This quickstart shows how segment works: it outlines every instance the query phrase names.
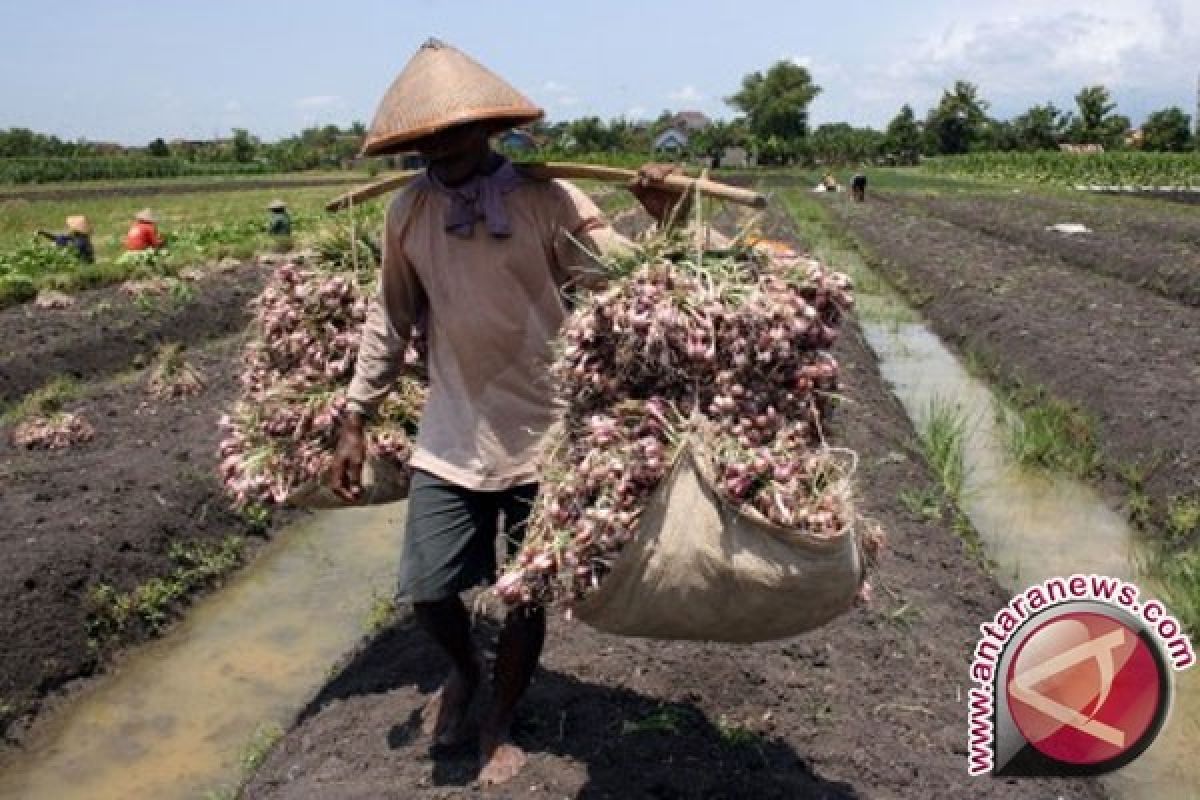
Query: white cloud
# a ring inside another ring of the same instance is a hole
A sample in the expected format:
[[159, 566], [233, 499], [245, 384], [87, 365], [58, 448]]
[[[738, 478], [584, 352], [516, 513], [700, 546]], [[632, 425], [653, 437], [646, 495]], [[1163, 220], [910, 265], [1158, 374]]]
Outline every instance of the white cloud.
[[559, 97], [554, 101], [556, 105], [564, 107], [570, 107], [579, 105], [581, 101], [580, 98], [574, 95], [566, 94]]
[[330, 106], [341, 103], [341, 97], [330, 95], [315, 95], [301, 98], [296, 101], [295, 105], [299, 108], [320, 108]]
[[705, 96], [701, 93], [693, 85], [688, 85], [676, 91], [670, 92], [668, 96], [670, 100], [677, 102], [697, 103], [705, 99]]
[[1052, 98], [1069, 98], [1084, 85], [1104, 84], [1118, 94], [1159, 96], [1178, 91], [1181, 103], [1188, 104], [1195, 78], [1196, 53], [1200, 51], [1200, 16], [1195, 5], [1172, 0], [1133, 3], [1116, 0], [1059, 0], [1051, 5], [1037, 0], [1010, 0], [1000, 12], [992, 9], [947, 23], [899, 52], [888, 53], [852, 86], [856, 96], [866, 102], [902, 97], [910, 100], [918, 110], [935, 102], [943, 89], [959, 78], [977, 83], [984, 98], [996, 98], [1003, 104], [1026, 106]]
[[546, 80], [542, 86], [542, 91], [553, 94], [560, 94], [568, 91], [568, 87], [554, 80]]

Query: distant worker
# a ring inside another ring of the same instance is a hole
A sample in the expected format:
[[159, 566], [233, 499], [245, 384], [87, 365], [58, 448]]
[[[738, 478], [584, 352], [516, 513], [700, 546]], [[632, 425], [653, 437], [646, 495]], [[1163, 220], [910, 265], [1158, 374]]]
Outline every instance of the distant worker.
[[822, 181], [822, 185], [826, 191], [838, 191], [838, 183], [832, 172], [826, 172]]
[[138, 251], [161, 248], [166, 245], [166, 240], [158, 232], [155, 214], [149, 209], [143, 209], [136, 214], [134, 224], [129, 230], [125, 239], [124, 246], [126, 251]]
[[58, 247], [69, 247], [83, 263], [94, 263], [94, 251], [90, 236], [92, 231], [90, 223], [84, 215], [73, 215], [67, 217], [65, 221], [67, 231], [64, 235], [43, 230], [38, 230], [37, 234], [51, 240]]
[[867, 178], [864, 170], [861, 170], [854, 175], [852, 182], [852, 191], [855, 202], [864, 202], [865, 198], [865, 193], [867, 185]]
[[268, 233], [275, 236], [289, 236], [291, 233], [291, 220], [284, 202], [277, 199], [270, 203], [267, 208], [270, 213], [268, 225]]

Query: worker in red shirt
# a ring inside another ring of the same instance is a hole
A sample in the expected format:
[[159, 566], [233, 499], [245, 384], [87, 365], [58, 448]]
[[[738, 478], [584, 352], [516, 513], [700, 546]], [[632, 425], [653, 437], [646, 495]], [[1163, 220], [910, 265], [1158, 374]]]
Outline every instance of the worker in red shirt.
[[155, 216], [151, 210], [144, 209], [136, 214], [134, 224], [129, 230], [125, 239], [124, 246], [126, 251], [137, 251], [160, 248], [166, 246], [166, 240], [158, 233]]

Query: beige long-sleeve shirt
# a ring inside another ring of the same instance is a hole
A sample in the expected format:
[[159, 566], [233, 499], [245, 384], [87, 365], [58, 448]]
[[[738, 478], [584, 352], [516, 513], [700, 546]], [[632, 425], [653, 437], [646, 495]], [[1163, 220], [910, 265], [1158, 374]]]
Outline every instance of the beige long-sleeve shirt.
[[513, 233], [507, 238], [492, 237], [480, 221], [468, 239], [444, 231], [447, 196], [422, 181], [395, 197], [386, 214], [379, 293], [369, 312], [348, 397], [351, 407], [369, 413], [387, 393], [398, 374], [411, 327], [423, 314], [427, 327], [430, 388], [411, 465], [469, 489], [495, 490], [535, 481], [538, 452], [556, 414], [548, 373], [553, 357], [550, 347], [566, 315], [561, 289], [569, 283], [601, 283], [602, 271], [592, 254], [613, 254], [632, 245], [612, 228], [592, 201], [568, 181], [526, 181], [503, 197]]

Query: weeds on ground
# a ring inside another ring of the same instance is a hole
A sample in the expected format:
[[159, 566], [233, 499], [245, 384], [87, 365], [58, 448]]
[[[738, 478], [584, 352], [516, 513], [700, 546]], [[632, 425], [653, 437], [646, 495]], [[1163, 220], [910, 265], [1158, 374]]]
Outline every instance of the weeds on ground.
[[644, 733], [665, 733], [673, 735], [679, 733], [680, 726], [684, 723], [684, 716], [680, 710], [671, 706], [661, 706], [660, 708], [637, 721], [627, 720], [623, 721], [621, 729], [621, 735], [626, 735]]
[[135, 624], [142, 626], [152, 635], [159, 635], [177, 612], [180, 604], [195, 590], [214, 584], [223, 576], [241, 563], [244, 545], [242, 537], [230, 536], [218, 544], [175, 542], [167, 553], [174, 567], [168, 576], [153, 578], [127, 592], [121, 592], [110, 584], [103, 583], [93, 586], [87, 597], [88, 620], [87, 624], [89, 643], [95, 651], [117, 641]]
[[905, 631], [911, 631], [912, 627], [922, 615], [921, 609], [907, 600], [897, 606], [881, 613], [882, 617], [891, 625]]
[[13, 424], [32, 417], [52, 415], [62, 413], [67, 405], [79, 397], [80, 387], [74, 379], [67, 376], [59, 376], [38, 389], [28, 394], [20, 401], [6, 410], [0, 418], [0, 423]]
[[374, 593], [371, 605], [366, 618], [365, 625], [366, 630], [369, 634], [374, 635], [389, 627], [396, 619], [398, 608], [396, 601], [393, 596]]
[[921, 421], [919, 432], [922, 450], [938, 481], [943, 493], [950, 501], [957, 503], [961, 498], [966, 479], [965, 446], [967, 431], [967, 419], [964, 410], [958, 405], [934, 396], [929, 401], [926, 412]]
[[279, 725], [271, 723], [261, 725], [256, 729], [249, 742], [243, 750], [239, 758], [239, 763], [244, 773], [248, 776], [258, 769], [262, 764], [271, 750], [283, 736], [284, 732]]
[[908, 512], [914, 516], [930, 522], [940, 520], [942, 516], [942, 507], [941, 498], [937, 490], [931, 486], [920, 489], [903, 489], [898, 494], [898, 499]]
[[1017, 463], [1054, 471], [1061, 471], [1081, 479], [1092, 477], [1101, 469], [1101, 462], [1093, 418], [1077, 407], [1051, 396], [1041, 386], [1030, 389], [1012, 389], [1005, 394], [1015, 412], [1008, 421], [1008, 444], [1010, 452]]
[[1166, 532], [1170, 540], [1177, 542], [1187, 539], [1200, 529], [1200, 495], [1195, 495], [1188, 497], [1172, 496], [1168, 501], [1166, 520]]

